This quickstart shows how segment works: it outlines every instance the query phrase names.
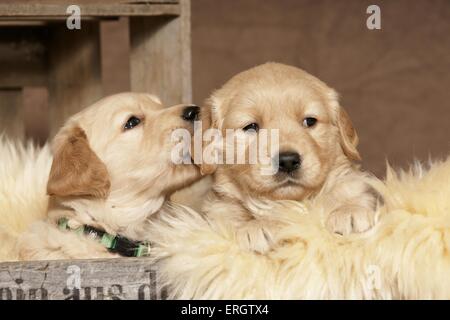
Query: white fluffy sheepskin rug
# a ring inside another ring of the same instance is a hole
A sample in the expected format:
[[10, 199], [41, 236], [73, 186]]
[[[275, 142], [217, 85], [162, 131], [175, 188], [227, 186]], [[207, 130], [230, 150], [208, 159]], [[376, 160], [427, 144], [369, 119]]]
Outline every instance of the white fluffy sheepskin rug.
[[277, 236], [277, 245], [268, 253], [263, 255], [242, 250], [235, 240], [235, 236], [226, 218], [222, 222], [212, 223], [196, 212], [177, 208], [177, 214], [155, 225], [153, 259], [158, 262], [160, 275], [172, 298], [203, 299], [450, 299], [450, 157], [447, 161], [433, 163], [427, 171], [419, 164], [407, 172], [395, 173], [389, 168], [386, 181], [373, 186], [384, 196], [385, 204], [379, 208], [379, 219], [376, 227], [368, 232], [345, 237], [331, 234], [324, 228], [320, 203], [274, 202], [271, 214], [276, 213], [286, 226]]
[[14, 250], [15, 238], [27, 229], [32, 222], [45, 217], [47, 211], [48, 201], [46, 194], [46, 186], [51, 166], [52, 159], [49, 147], [46, 145], [42, 148], [36, 148], [33, 144], [29, 143], [25, 145], [21, 142], [14, 142], [0, 135], [0, 261], [16, 260], [17, 258]]
[[[426, 171], [423, 166], [417, 165], [407, 172], [395, 173], [388, 168], [387, 180], [373, 186], [384, 196], [385, 204], [379, 208], [377, 225], [371, 231], [346, 237], [330, 234], [323, 225], [321, 203], [307, 202], [301, 203], [289, 201], [273, 203], [270, 212], [286, 223], [277, 236], [277, 243], [268, 254], [257, 254], [240, 248], [227, 219], [213, 223], [199, 213], [181, 206], [174, 205], [175, 214], [155, 224], [153, 233], [154, 245], [151, 251], [151, 259], [158, 264], [160, 277], [168, 287], [171, 298], [218, 299], [428, 299], [435, 298], [450, 299], [450, 158], [446, 161], [433, 163]], [[29, 227], [31, 222], [45, 217], [47, 210], [46, 184], [52, 160], [48, 146], [38, 149], [29, 144], [25, 146], [0, 137], [0, 261], [15, 260], [14, 247], [16, 237]]]

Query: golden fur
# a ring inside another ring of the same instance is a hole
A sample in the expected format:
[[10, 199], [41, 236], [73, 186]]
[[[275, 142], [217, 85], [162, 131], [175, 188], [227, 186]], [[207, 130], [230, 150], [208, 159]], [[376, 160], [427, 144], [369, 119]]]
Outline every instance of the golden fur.
[[105, 165], [92, 150], [89, 146], [89, 141], [84, 131], [80, 127], [76, 126], [65, 129], [69, 131], [59, 135], [54, 144], [55, 155], [51, 169], [47, 189], [47, 194], [51, 196], [65, 197], [76, 196], [90, 196], [98, 198], [107, 198], [110, 188], [110, 181], [108, 171]]
[[[158, 219], [154, 219], [145, 230], [153, 242], [151, 259], [157, 262], [160, 277], [170, 288], [170, 296], [178, 298], [221, 298], [336, 299], [341, 298], [390, 299], [429, 299], [433, 298], [450, 299], [450, 185], [450, 158], [446, 161], [433, 163], [428, 170], [417, 164], [410, 171], [397, 173], [389, 168], [386, 182], [371, 180], [372, 185], [383, 196], [385, 203], [378, 210], [378, 224], [369, 231], [344, 237], [330, 233], [325, 226], [327, 210], [320, 196], [303, 202], [291, 201], [268, 201], [260, 213], [272, 217], [281, 225], [274, 237], [273, 247], [263, 255], [242, 246], [232, 221], [224, 214], [221, 219], [210, 219], [206, 216], [183, 207], [172, 208]], [[0, 141], [1, 158], [0, 163], [0, 261], [17, 259], [17, 253], [14, 249], [15, 240], [35, 221], [46, 217], [48, 200], [45, 191], [52, 161], [48, 146], [38, 149], [9, 141], [3, 138]], [[73, 233], [63, 233], [50, 223], [36, 223], [35, 237], [28, 242], [36, 247], [54, 248], [44, 256], [49, 260], [65, 257], [80, 257], [80, 250], [93, 250], [94, 243]], [[62, 243], [65, 251], [55, 250]], [[94, 256], [101, 256], [100, 247]], [[115, 184], [112, 179], [111, 192]]]
[[[95, 258], [115, 256], [94, 239], [58, 229], [57, 220], [62, 217], [69, 218], [69, 225], [72, 229], [84, 224], [102, 229], [111, 234], [119, 234], [130, 239], [144, 241], [150, 236], [146, 229], [150, 219], [157, 219], [158, 215], [165, 211], [170, 211], [170, 204], [166, 201], [174, 191], [192, 183], [200, 178], [199, 169], [193, 165], [176, 165], [172, 162], [171, 153], [176, 141], [172, 141], [171, 132], [180, 127], [193, 132], [193, 123], [182, 119], [182, 112], [186, 106], [180, 105], [168, 108], [164, 108], [158, 99], [148, 94], [124, 93], [105, 98], [70, 118], [54, 139], [53, 147], [54, 157], [48, 181], [47, 190], [50, 196], [48, 219], [34, 223], [29, 230], [18, 237], [17, 253], [20, 260]], [[137, 116], [142, 122], [133, 129], [125, 130], [124, 125], [131, 116]]]
[[270, 202], [265, 211], [282, 226], [274, 235], [272, 249], [263, 255], [242, 247], [233, 222], [224, 215], [221, 219], [211, 219], [207, 216], [181, 208], [153, 224], [153, 259], [158, 262], [160, 277], [168, 287], [171, 298], [198, 299], [450, 299], [450, 165], [450, 157], [447, 161], [434, 163], [428, 171], [418, 164], [408, 172], [395, 173], [389, 168], [386, 182], [376, 181], [372, 183], [385, 199], [385, 204], [378, 209], [379, 220], [375, 227], [368, 231], [343, 237], [329, 232], [326, 228], [323, 214], [326, 210], [321, 199], [315, 198], [303, 202], [289, 201]]
[[[260, 174], [263, 166], [259, 164], [226, 164], [216, 165], [206, 164], [202, 166], [202, 173], [214, 173], [213, 189], [202, 209], [211, 217], [221, 218], [225, 216], [234, 223], [243, 245], [260, 252], [264, 252], [270, 248], [278, 228], [277, 217], [262, 210], [267, 200], [298, 200], [311, 199], [320, 196], [329, 213], [327, 224], [331, 231], [345, 235], [354, 232], [361, 232], [368, 229], [374, 224], [376, 199], [369, 186], [371, 178], [368, 174], [361, 172], [352, 161], [361, 159], [357, 150], [358, 137], [347, 113], [339, 104], [337, 93], [318, 79], [295, 67], [274, 63], [267, 63], [236, 75], [220, 89], [213, 93], [207, 103], [204, 122], [226, 135], [226, 129], [235, 129], [238, 134], [250, 123], [257, 123], [262, 129], [279, 129], [279, 150], [271, 150], [272, 154], [285, 151], [294, 151], [301, 155], [302, 161], [300, 169], [290, 176], [268, 175]], [[301, 126], [306, 117], [314, 117], [318, 122], [312, 127]], [[248, 153], [248, 142], [245, 147]], [[226, 153], [225, 149], [218, 153]]]

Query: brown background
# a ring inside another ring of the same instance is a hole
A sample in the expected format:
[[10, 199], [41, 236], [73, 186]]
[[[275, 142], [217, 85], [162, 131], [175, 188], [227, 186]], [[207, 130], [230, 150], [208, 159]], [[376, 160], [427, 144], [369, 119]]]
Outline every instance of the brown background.
[[[414, 158], [427, 160], [429, 155], [441, 158], [449, 153], [450, 141], [450, 1], [411, 0], [407, 1], [333, 1], [273, 0], [269, 1], [249, 0], [227, 1], [193, 0], [193, 75], [194, 97], [199, 101], [234, 74], [257, 64], [269, 61], [278, 61], [298, 66], [315, 75], [336, 89], [341, 95], [343, 104], [348, 110], [360, 135], [360, 148], [364, 161], [364, 166], [380, 175], [384, 172], [386, 158], [395, 165], [404, 166]], [[366, 26], [366, 7], [371, 4], [377, 4], [381, 7], [382, 30], [368, 30]]]
[[[213, 89], [217, 88], [233, 75], [255, 65], [269, 61], [277, 61], [301, 67], [325, 81], [341, 94], [343, 104], [350, 114], [359, 133], [364, 167], [380, 175], [384, 174], [386, 158], [395, 166], [405, 166], [415, 158], [426, 161], [430, 158], [446, 157], [450, 152], [450, 0], [408, 0], [372, 1], [350, 0], [343, 1], [319, 0], [192, 0], [192, 40], [194, 101], [200, 105]], [[111, 49], [105, 44], [108, 57], [104, 64], [105, 90], [108, 94], [126, 88], [128, 82], [122, 69], [126, 67], [125, 48], [117, 48], [117, 41], [113, 41], [116, 45]], [[366, 7], [371, 4], [377, 4], [381, 7], [382, 30], [368, 30], [366, 26]], [[104, 25], [104, 41], [109, 42], [109, 35], [126, 42], [126, 32], [121, 32], [126, 21]]]
[[[400, 0], [378, 1], [352, 0], [192, 0], [192, 38], [194, 102], [200, 105], [213, 89], [218, 88], [233, 75], [255, 65], [269, 61], [276, 61], [298, 66], [319, 77], [340, 92], [343, 104], [348, 111], [359, 133], [364, 167], [381, 176], [385, 170], [385, 159], [389, 160], [394, 166], [405, 166], [415, 158], [425, 161], [429, 158], [446, 157], [450, 152], [450, 0]], [[102, 26], [102, 45], [104, 94], [129, 90], [127, 20], [123, 19], [119, 21], [104, 22]], [[381, 7], [382, 30], [368, 30], [366, 26], [366, 7], [374, 3]]]

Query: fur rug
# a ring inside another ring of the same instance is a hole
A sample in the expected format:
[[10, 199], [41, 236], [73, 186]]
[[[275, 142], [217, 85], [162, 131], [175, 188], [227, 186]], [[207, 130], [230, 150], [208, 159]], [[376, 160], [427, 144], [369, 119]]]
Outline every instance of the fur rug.
[[0, 140], [0, 244], [0, 261], [17, 260], [14, 250], [16, 239], [21, 233], [27, 229], [32, 222], [45, 217], [47, 212], [48, 198], [46, 195], [46, 186], [51, 165], [52, 158], [48, 144], [41, 148], [37, 148], [31, 142], [25, 145], [21, 142], [14, 142], [1, 135]]
[[159, 273], [164, 284], [168, 286], [171, 298], [218, 299], [450, 299], [450, 157], [447, 161], [433, 163], [427, 171], [418, 163], [410, 171], [395, 173], [389, 168], [386, 181], [375, 183], [374, 187], [385, 197], [385, 204], [378, 209], [379, 219], [375, 228], [363, 234], [357, 234], [346, 237], [330, 234], [323, 225], [320, 203], [306, 202], [302, 204], [289, 201], [274, 203], [270, 211], [277, 214], [286, 225], [278, 235], [277, 244], [269, 253], [262, 255], [242, 250], [235, 241], [235, 236], [226, 218], [214, 224], [192, 210], [180, 207], [177, 214], [154, 226], [154, 245], [152, 258], [159, 263]]
[[[160, 276], [173, 298], [284, 299], [427, 299], [435, 298], [450, 299], [450, 158], [446, 161], [433, 163], [427, 171], [420, 165], [415, 165], [410, 171], [395, 173], [389, 168], [386, 181], [377, 183], [373, 186], [384, 196], [385, 204], [379, 208], [379, 219], [375, 228], [363, 234], [346, 237], [330, 234], [323, 225], [321, 203], [308, 202], [300, 203], [291, 201], [275, 202], [267, 210], [272, 214], [276, 214], [285, 226], [277, 236], [277, 245], [269, 252], [263, 255], [245, 251], [236, 244], [235, 235], [226, 219], [213, 223], [195, 211], [175, 204], [176, 213], [155, 224], [152, 236], [154, 240], [151, 259], [158, 263]], [[48, 201], [45, 190], [52, 159], [48, 146], [38, 149], [29, 144], [25, 146], [0, 137], [0, 261], [17, 260], [14, 251], [15, 240], [32, 222], [46, 217]]]

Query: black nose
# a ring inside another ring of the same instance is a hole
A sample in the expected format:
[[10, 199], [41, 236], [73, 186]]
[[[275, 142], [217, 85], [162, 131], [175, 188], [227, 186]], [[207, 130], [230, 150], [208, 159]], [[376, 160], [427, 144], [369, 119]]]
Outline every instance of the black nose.
[[284, 172], [289, 173], [294, 171], [300, 168], [301, 162], [301, 158], [299, 154], [295, 152], [283, 152], [279, 154], [278, 165], [278, 170]]
[[192, 105], [193, 106], [189, 106], [184, 109], [182, 114], [182, 118], [187, 121], [194, 121], [198, 119], [198, 114], [199, 116], [200, 109], [198, 106]]

